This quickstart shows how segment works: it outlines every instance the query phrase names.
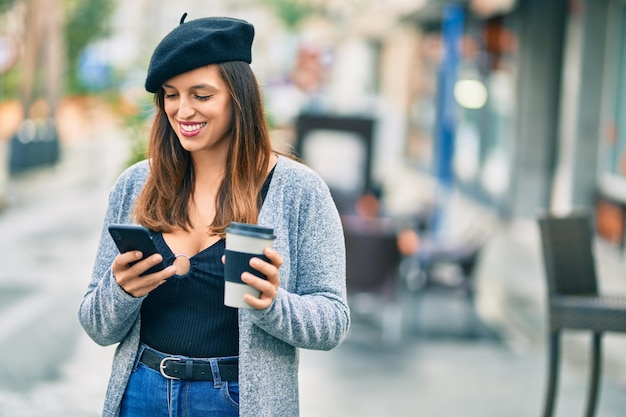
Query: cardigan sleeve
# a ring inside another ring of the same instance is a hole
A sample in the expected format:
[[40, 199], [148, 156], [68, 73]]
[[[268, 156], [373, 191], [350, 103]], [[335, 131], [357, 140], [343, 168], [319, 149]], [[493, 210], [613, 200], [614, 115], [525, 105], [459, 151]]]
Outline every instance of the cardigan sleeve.
[[80, 323], [88, 335], [97, 343], [101, 345], [108, 345], [120, 342], [124, 338], [138, 318], [143, 298], [136, 298], [125, 292], [119, 285], [113, 276], [111, 268], [114, 259], [119, 253], [113, 241], [108, 232], [108, 225], [115, 223], [132, 223], [131, 215], [132, 205], [145, 179], [146, 163], [141, 163], [130, 168], [121, 175], [109, 195], [109, 200], [95, 260], [90, 283], [79, 307], [78, 317]]
[[279, 227], [288, 243], [288, 248], [277, 248], [288, 251], [288, 255], [282, 254], [288, 264], [281, 267], [281, 286], [275, 299], [271, 306], [261, 311], [247, 310], [255, 324], [273, 336], [291, 345], [308, 349], [329, 350], [339, 345], [343, 340], [350, 326], [350, 315], [346, 297], [345, 244], [340, 218], [327, 186], [318, 176], [307, 169], [282, 175], [283, 186], [278, 187], [283, 196], [274, 200], [281, 201], [280, 207], [274, 207], [271, 213], [280, 213], [281, 220], [274, 217], [274, 221], [286, 224], [286, 228]]

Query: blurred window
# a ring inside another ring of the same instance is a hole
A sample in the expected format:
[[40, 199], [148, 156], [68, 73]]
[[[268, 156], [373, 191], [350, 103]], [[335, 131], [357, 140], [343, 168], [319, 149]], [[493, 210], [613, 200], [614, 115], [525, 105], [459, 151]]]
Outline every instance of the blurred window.
[[469, 14], [462, 46], [462, 61], [458, 76], [456, 98], [458, 104], [454, 167], [457, 182], [466, 189], [497, 206], [504, 206], [508, 200], [514, 141], [513, 129], [515, 86], [515, 70], [517, 51], [517, 38], [508, 21], [508, 16], [497, 16], [487, 19], [482, 19]]
[[310, 133], [303, 147], [303, 155], [306, 155], [306, 162], [313, 169], [327, 182], [330, 188], [342, 192], [349, 192], [360, 193], [365, 187], [365, 179], [362, 174], [366, 168], [367, 158], [366, 150], [363, 141], [360, 136], [354, 133], [333, 131], [320, 129]]
[[626, 2], [620, 1], [613, 3], [614, 13], [610, 13], [611, 18], [608, 37], [606, 66], [607, 72], [604, 101], [606, 109], [605, 109], [600, 158], [600, 169], [603, 175], [620, 178], [626, 177]]

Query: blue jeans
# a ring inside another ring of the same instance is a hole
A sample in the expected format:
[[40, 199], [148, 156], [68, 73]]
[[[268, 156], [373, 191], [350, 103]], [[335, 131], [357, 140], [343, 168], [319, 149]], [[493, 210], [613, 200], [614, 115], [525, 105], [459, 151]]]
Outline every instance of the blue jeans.
[[221, 381], [218, 375], [214, 375], [214, 381], [189, 381], [165, 378], [159, 371], [154, 370], [139, 362], [142, 352], [146, 347], [142, 345], [139, 350], [136, 362], [121, 403], [120, 417], [194, 417], [198, 416], [207, 417], [211, 416], [230, 417], [237, 417], [239, 413], [239, 386], [237, 381]]

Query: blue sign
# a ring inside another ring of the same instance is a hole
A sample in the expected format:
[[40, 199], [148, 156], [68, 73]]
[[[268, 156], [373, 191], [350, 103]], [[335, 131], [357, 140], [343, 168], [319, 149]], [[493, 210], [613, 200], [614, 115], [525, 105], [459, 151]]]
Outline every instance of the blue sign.
[[444, 54], [439, 76], [437, 104], [437, 119], [435, 129], [435, 175], [441, 185], [447, 188], [452, 186], [454, 178], [453, 167], [454, 143], [456, 123], [457, 104], [454, 95], [454, 87], [457, 80], [460, 57], [460, 47], [464, 22], [464, 12], [459, 4], [447, 4], [444, 10], [442, 34], [443, 38]]
[[111, 82], [111, 67], [104, 53], [98, 47], [87, 47], [81, 56], [78, 63], [78, 76], [79, 80], [84, 87], [89, 90], [103, 90], [110, 86]]

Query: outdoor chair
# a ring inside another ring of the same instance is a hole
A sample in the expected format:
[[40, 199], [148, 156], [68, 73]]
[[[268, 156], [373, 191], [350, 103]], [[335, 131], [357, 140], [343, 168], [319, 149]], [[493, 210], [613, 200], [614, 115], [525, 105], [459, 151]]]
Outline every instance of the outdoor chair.
[[364, 218], [357, 216], [342, 216], [346, 248], [346, 283], [348, 296], [352, 298], [362, 295], [373, 296], [378, 302], [376, 310], [382, 314], [382, 335], [383, 341], [393, 343], [398, 342], [401, 336], [402, 322], [402, 314], [400, 305], [398, 301], [398, 269], [401, 258], [396, 239], [396, 231], [390, 219], [376, 218]]
[[601, 369], [601, 341], [604, 332], [626, 332], [626, 297], [599, 295], [592, 244], [593, 240], [592, 222], [589, 214], [577, 213], [561, 217], [546, 215], [539, 218], [544, 264], [547, 281], [549, 324], [549, 358], [548, 377], [543, 417], [552, 417], [557, 390], [561, 332], [566, 329], [589, 330], [592, 334], [590, 379], [585, 417], [593, 417], [596, 407]]
[[[415, 257], [417, 271], [412, 274], [417, 276], [408, 284], [417, 298], [417, 306], [421, 305], [420, 298], [428, 294], [438, 293], [457, 294], [464, 300], [469, 313], [463, 316], [467, 319], [467, 335], [472, 336], [479, 336], [484, 329], [475, 314], [475, 291], [474, 274], [484, 243], [482, 239], [477, 239], [448, 242], [440, 242], [435, 240], [425, 239], [421, 243]], [[419, 322], [419, 313], [415, 319]]]

